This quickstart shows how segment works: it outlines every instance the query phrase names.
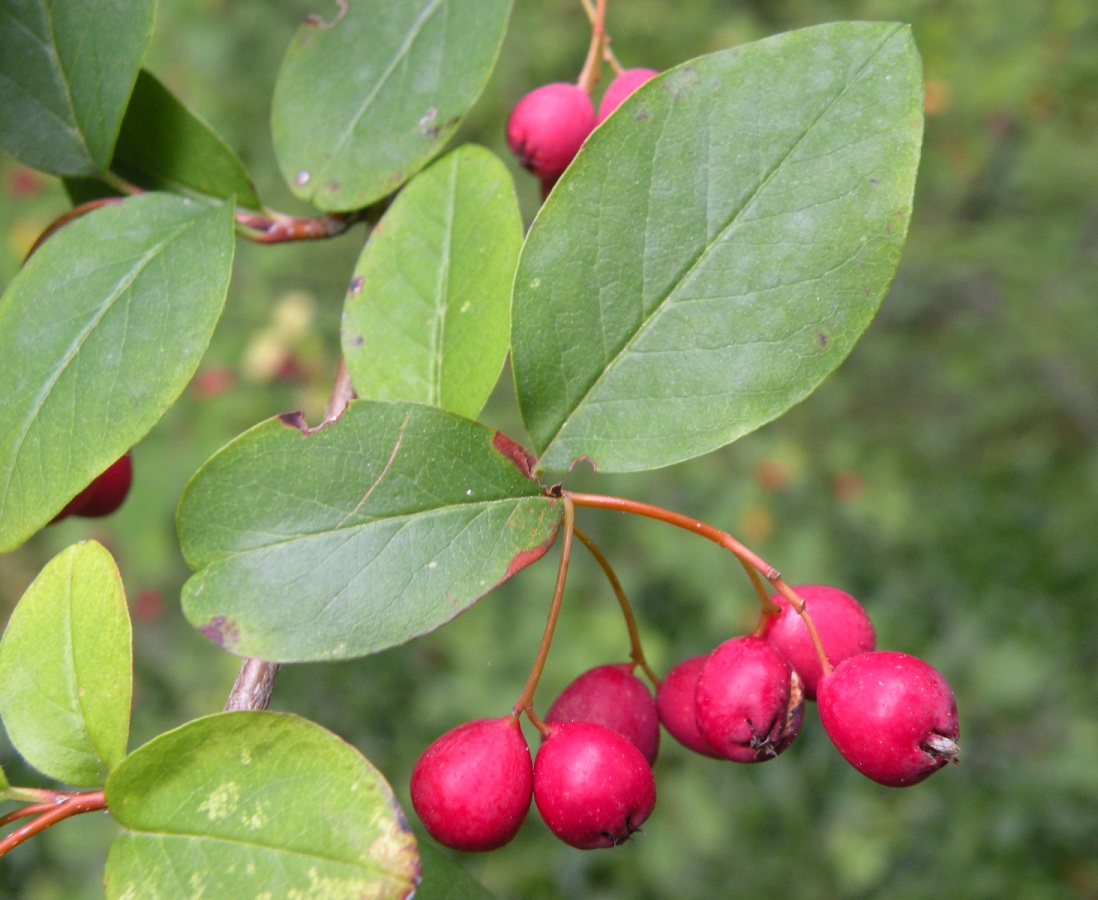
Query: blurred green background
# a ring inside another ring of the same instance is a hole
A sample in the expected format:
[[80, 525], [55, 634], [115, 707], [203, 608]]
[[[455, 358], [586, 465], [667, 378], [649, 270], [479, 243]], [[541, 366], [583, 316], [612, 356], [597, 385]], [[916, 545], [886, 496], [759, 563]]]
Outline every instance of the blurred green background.
[[[922, 655], [951, 680], [961, 709], [962, 763], [907, 791], [878, 787], [846, 767], [825, 738], [813, 708], [794, 748], [768, 766], [742, 767], [695, 757], [665, 738], [656, 771], [661, 799], [643, 834], [615, 851], [579, 852], [555, 842], [534, 814], [509, 848], [460, 861], [501, 898], [889, 897], [1098, 898], [1098, 603], [1098, 8], [1092, 0], [899, 0], [611, 1], [607, 24], [625, 65], [664, 68], [703, 53], [817, 22], [861, 18], [909, 21], [925, 62], [928, 118], [914, 220], [894, 290], [851, 358], [817, 393], [779, 420], [718, 453], [658, 472], [622, 477], [579, 475], [568, 486], [646, 499], [730, 529], [795, 582], [828, 581], [859, 596], [875, 621], [881, 646]], [[136, 624], [134, 744], [221, 706], [238, 664], [187, 626], [177, 606], [186, 571], [174, 537], [173, 510], [185, 481], [209, 454], [252, 423], [286, 409], [321, 410], [336, 359], [343, 290], [364, 236], [357, 230], [330, 243], [267, 248], [241, 244], [226, 313], [198, 378], [135, 452], [136, 485], [123, 511], [105, 521], [64, 521], [0, 560], [0, 621], [49, 557], [75, 540], [94, 535], [113, 549], [125, 578]], [[403, 802], [414, 758], [434, 737], [469, 718], [506, 713], [520, 691], [541, 630], [555, 572], [555, 552], [437, 634], [350, 664], [291, 666], [280, 677], [273, 706], [310, 716], [356, 744], [387, 774]], [[270, 206], [300, 211], [278, 179], [268, 130], [269, 99], [283, 48], [306, 12], [332, 13], [334, 4], [252, 0], [162, 0], [147, 65], [239, 150]], [[583, 510], [581, 522], [612, 559], [636, 606], [650, 659], [659, 671], [750, 626], [756, 614], [750, 586], [731, 557], [666, 525]], [[488, 145], [512, 164], [501, 136], [506, 113], [523, 92], [546, 81], [576, 78], [588, 35], [579, 0], [519, 0], [497, 74], [459, 137]], [[114, 829], [104, 818], [85, 816], [53, 829], [0, 860], [0, 895], [38, 900], [99, 896], [102, 859]], [[628, 646], [612, 594], [589, 558], [579, 552], [538, 706], [587, 666], [626, 658]], [[0, 160], [0, 285], [10, 280], [30, 242], [67, 204], [59, 185]], [[505, 378], [484, 417], [521, 438], [512, 389]], [[13, 783], [37, 782], [2, 742], [0, 756]], [[537, 207], [535, 181], [515, 170], [526, 217]]]

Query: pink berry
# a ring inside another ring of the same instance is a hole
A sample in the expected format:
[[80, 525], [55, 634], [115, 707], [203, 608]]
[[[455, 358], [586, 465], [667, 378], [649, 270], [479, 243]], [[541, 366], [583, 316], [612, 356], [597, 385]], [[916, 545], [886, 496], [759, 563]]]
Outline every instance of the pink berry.
[[901, 787], [918, 783], [949, 762], [956, 761], [958, 730], [956, 700], [946, 680], [936, 669], [919, 659], [900, 652], [876, 651], [849, 657], [819, 682], [818, 705], [824, 729], [843, 757], [858, 771], [882, 785]]
[[538, 752], [534, 766], [534, 801], [545, 823], [560, 840], [581, 850], [615, 846], [625, 842], [642, 824], [655, 808], [656, 788], [651, 769], [641, 752], [623, 736], [604, 726], [589, 722], [563, 722], [549, 726], [549, 732]]
[[529, 810], [533, 788], [533, 763], [517, 716], [470, 721], [444, 734], [431, 744], [417, 762], [412, 772], [410, 794], [413, 807], [429, 833], [441, 844], [461, 851], [487, 851], [503, 846], [515, 836]]
[[634, 674], [632, 662], [598, 666], [582, 674], [569, 684], [552, 705], [544, 718], [544, 722], [586, 721], [603, 725], [623, 735], [639, 749], [651, 766], [657, 758], [659, 745], [659, 718], [655, 701], [647, 685]]
[[[823, 585], [810, 584], [794, 587], [795, 591], [804, 601], [820, 638], [829, 662], [834, 666], [851, 656], [874, 650], [876, 645], [875, 630], [863, 608], [854, 597], [838, 589]], [[785, 597], [778, 594], [772, 598], [781, 608], [781, 612], [769, 618], [762, 636], [777, 648], [802, 678], [807, 699], [815, 699], [818, 682], [822, 674], [822, 667], [804, 621]]]
[[642, 85], [660, 73], [649, 68], [634, 68], [625, 70], [615, 77], [606, 89], [598, 108], [597, 123], [601, 123], [631, 94]]
[[663, 679], [657, 692], [657, 706], [660, 720], [669, 733], [681, 744], [694, 752], [714, 758], [723, 758], [723, 755], [714, 750], [704, 739], [698, 729], [695, 716], [695, 692], [700, 673], [708, 658], [708, 653], [686, 659], [671, 668]]
[[124, 455], [113, 463], [68, 503], [51, 521], [56, 522], [71, 515], [86, 517], [102, 517], [114, 512], [122, 505], [131, 487], [133, 470], [131, 453], [127, 451]]
[[803, 719], [803, 690], [800, 679], [777, 650], [763, 639], [751, 635], [727, 640], [711, 653], [700, 673], [695, 693], [695, 716], [699, 732], [706, 743], [726, 758], [745, 763], [761, 762], [774, 758], [790, 744], [798, 732]]
[[514, 108], [508, 120], [506, 129], [508, 145], [520, 160], [521, 164], [544, 182], [552, 183], [564, 172], [595, 125], [595, 115], [592, 103], [587, 93], [575, 84], [553, 83], [539, 87], [522, 98]]

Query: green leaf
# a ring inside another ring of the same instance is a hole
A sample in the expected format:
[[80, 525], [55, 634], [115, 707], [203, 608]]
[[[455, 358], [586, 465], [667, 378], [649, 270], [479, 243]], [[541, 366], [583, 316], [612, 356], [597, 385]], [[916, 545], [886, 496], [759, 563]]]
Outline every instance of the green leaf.
[[422, 881], [415, 895], [416, 900], [493, 900], [493, 895], [459, 865], [431, 844], [421, 844], [419, 847], [422, 871]]
[[360, 0], [344, 6], [331, 23], [312, 19], [299, 28], [280, 68], [272, 101], [272, 129], [276, 154], [283, 174], [295, 194], [325, 210], [347, 210], [364, 206], [395, 191], [445, 144], [482, 91], [495, 65], [511, 8], [511, 0]]
[[106, 798], [111, 813], [124, 829], [110, 847], [105, 876], [107, 898], [235, 897], [402, 898], [410, 896], [419, 880], [419, 862], [414, 839], [385, 779], [357, 750], [316, 724], [294, 716], [267, 712], [235, 712], [198, 719], [154, 739], [127, 757], [107, 781]]
[[14, 279], [0, 302], [0, 453], [0, 551], [12, 549], [50, 520], [62, 506], [147, 432], [185, 388], [206, 349], [227, 293], [234, 246], [232, 206], [212, 207], [169, 195], [147, 194], [96, 210], [69, 223], [41, 246]]
[[219, 645], [233, 653], [281, 661], [352, 658], [398, 644], [441, 626], [515, 572], [539, 558], [550, 546], [563, 513], [558, 501], [546, 497], [528, 473], [532, 458], [508, 438], [472, 421], [420, 404], [354, 401], [337, 421], [309, 434], [292, 414], [262, 423], [229, 444], [205, 464], [185, 490], [176, 519], [183, 553], [195, 572], [183, 589], [183, 608], [188, 619]]
[[492, 152], [467, 144], [431, 165], [402, 190], [371, 236], [355, 270], [345, 307], [341, 344], [358, 397], [421, 401], [470, 417], [478, 415], [498, 379], [509, 347], [511, 285], [524, 231], [510, 174]]
[[132, 689], [131, 627], [120, 574], [109, 552], [96, 542], [72, 545], [51, 560], [27, 590], [13, 612], [0, 643], [0, 714], [12, 744], [36, 769], [60, 781], [84, 787], [101, 785], [126, 754]]
[[908, 29], [892, 23], [837, 23], [780, 35], [691, 61], [647, 83], [592, 134], [537, 216], [520, 257], [513, 302], [513, 367], [524, 420], [545, 468], [563, 470], [583, 456], [604, 472], [653, 469], [714, 450], [771, 420], [812, 392], [842, 361], [874, 316], [895, 272], [909, 220], [922, 131], [921, 65]]
[[155, 11], [155, 0], [132, 0], [123, 4], [107, 0], [7, 0], [0, 8], [0, 143], [24, 163], [55, 174], [88, 175], [106, 170], [133, 85], [151, 35]]
[[235, 152], [208, 125], [193, 114], [150, 73], [143, 69], [138, 76], [132, 97], [121, 126], [112, 169], [132, 183], [146, 189], [192, 192], [226, 199], [235, 196], [238, 203], [257, 210], [261, 204], [242, 162]]

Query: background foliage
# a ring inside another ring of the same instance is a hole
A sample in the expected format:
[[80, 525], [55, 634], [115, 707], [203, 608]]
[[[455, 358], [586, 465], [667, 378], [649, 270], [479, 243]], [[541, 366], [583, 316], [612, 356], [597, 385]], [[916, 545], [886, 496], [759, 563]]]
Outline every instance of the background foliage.
[[[1098, 581], [1098, 315], [1098, 11], [1089, 0], [943, 3], [929, 1], [611, 2], [608, 25], [623, 63], [664, 68], [689, 57], [795, 27], [849, 17], [910, 21], [927, 69], [927, 135], [909, 239], [893, 291], [846, 365], [802, 406], [724, 451], [653, 474], [577, 479], [569, 486], [646, 499], [725, 526], [781, 567], [791, 583], [826, 580], [863, 599], [884, 645], [928, 657], [952, 681], [961, 709], [963, 763], [910, 792], [881, 789], [847, 768], [817, 728], [807, 727], [795, 747], [775, 764], [744, 769], [693, 757], [665, 740], [657, 770], [661, 800], [642, 837], [611, 853], [578, 853], [558, 844], [533, 816], [511, 847], [461, 862], [501, 897], [697, 897], [772, 894], [802, 897], [920, 897], [945, 884], [955, 897], [1098, 897], [1098, 722], [1093, 716], [1098, 627], [1092, 588]], [[267, 248], [240, 243], [228, 304], [202, 368], [182, 399], [135, 450], [135, 492], [121, 512], [104, 522], [65, 521], [0, 560], [2, 617], [49, 558], [76, 539], [96, 536], [116, 554], [133, 608], [136, 678], [131, 746], [221, 706], [237, 665], [186, 624], [178, 605], [187, 573], [173, 527], [174, 509], [186, 479], [216, 448], [262, 418], [295, 407], [318, 419], [339, 350], [339, 312], [362, 232], [325, 243]], [[287, 667], [280, 677], [274, 705], [315, 719], [356, 745], [388, 776], [403, 803], [414, 758], [432, 738], [469, 717], [502, 714], [518, 695], [537, 642], [554, 572], [546, 563], [527, 570], [449, 626], [419, 641], [355, 662]], [[162, 0], [146, 66], [235, 146], [273, 206], [303, 211], [282, 184], [271, 150], [269, 103], [277, 65], [297, 24], [314, 4]], [[660, 670], [750, 624], [755, 609], [747, 581], [726, 555], [657, 524], [592, 512], [581, 520], [613, 559], [638, 609], [649, 655]], [[576, 77], [588, 35], [578, 1], [518, 1], [499, 69], [458, 136], [482, 142], [507, 159], [502, 120], [524, 91], [547, 81]], [[110, 828], [85, 815], [28, 843], [0, 863], [0, 894], [35, 899], [95, 897]], [[583, 668], [628, 654], [615, 603], [593, 564], [578, 554], [539, 705]], [[68, 204], [59, 186], [2, 161], [0, 282], [7, 283], [34, 236]], [[518, 437], [522, 428], [506, 378], [483, 417]], [[527, 222], [538, 203], [534, 179], [517, 174]], [[0, 755], [12, 781], [34, 783], [5, 744]]]

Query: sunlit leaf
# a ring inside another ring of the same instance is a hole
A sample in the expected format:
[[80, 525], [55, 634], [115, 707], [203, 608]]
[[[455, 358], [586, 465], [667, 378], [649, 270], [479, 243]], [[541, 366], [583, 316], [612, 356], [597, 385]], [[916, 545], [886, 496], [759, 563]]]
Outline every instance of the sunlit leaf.
[[270, 420], [245, 433], [209, 460], [186, 487], [176, 520], [184, 556], [196, 572], [183, 588], [183, 607], [189, 620], [228, 651], [266, 659], [303, 660], [361, 656], [403, 642], [447, 622], [502, 581], [545, 554], [562, 516], [559, 502], [545, 496], [529, 474], [530, 458], [508, 438], [473, 421], [421, 404], [355, 400], [339, 420], [309, 435], [292, 416]]
[[124, 829], [111, 845], [104, 879], [107, 898], [218, 897], [404, 898], [410, 896], [419, 880], [419, 862], [415, 841], [384, 777], [354, 748], [316, 724], [293, 716], [266, 712], [236, 712], [201, 718], [156, 738], [127, 757], [107, 781], [106, 794], [110, 812]]
[[660, 467], [719, 448], [777, 416], [809, 394], [842, 361], [872, 319], [894, 275], [909, 220], [922, 131], [921, 65], [908, 29], [892, 23], [837, 23], [781, 35], [693, 60], [645, 84], [593, 133], [536, 218], [520, 258], [513, 304], [513, 365], [523, 416], [540, 457], [539, 466], [560, 470], [585, 457], [603, 471], [628, 471]]
[[44, 243], [12, 281], [0, 302], [0, 439], [0, 551], [12, 549], [51, 519], [69, 500], [148, 432], [184, 389], [207, 347], [227, 292], [234, 246], [232, 207], [212, 207], [170, 195], [148, 194], [95, 210], [69, 223]]
[[0, 643], [0, 715], [12, 744], [31, 765], [51, 777], [78, 786], [99, 786], [125, 755], [128, 736], [132, 687], [131, 627], [121, 578], [110, 553], [98, 543], [90, 542], [70, 546], [52, 559], [29, 587], [12, 614]]
[[299, 28], [280, 68], [272, 102], [272, 127], [275, 149], [283, 175], [295, 194], [328, 211], [359, 208], [393, 192], [433, 157], [453, 133], [484, 87], [496, 63], [511, 8], [511, 0], [357, 0], [342, 7], [328, 22], [313, 18]]
[[402, 190], [371, 236], [355, 270], [345, 306], [342, 343], [350, 375], [360, 398], [418, 400], [471, 417], [480, 412], [499, 376], [509, 347], [511, 286], [523, 232], [511, 177], [502, 163], [486, 149], [467, 144], [431, 165]]

